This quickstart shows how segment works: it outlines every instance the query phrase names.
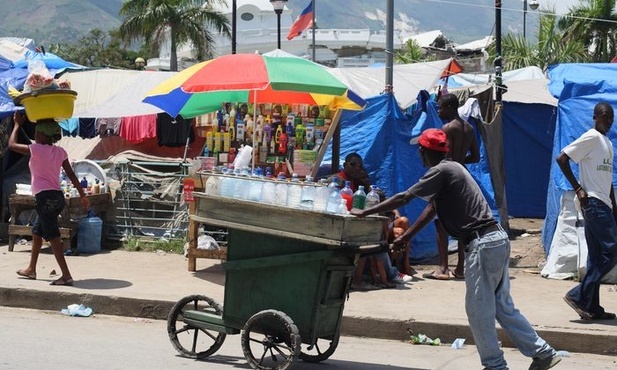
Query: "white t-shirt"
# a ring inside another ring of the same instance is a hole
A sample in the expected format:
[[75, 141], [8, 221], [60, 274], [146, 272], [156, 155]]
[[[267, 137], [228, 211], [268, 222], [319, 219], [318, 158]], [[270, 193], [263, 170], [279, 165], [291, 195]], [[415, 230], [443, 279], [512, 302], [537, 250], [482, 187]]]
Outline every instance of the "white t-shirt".
[[589, 196], [599, 199], [612, 208], [610, 193], [612, 187], [613, 169], [613, 145], [609, 139], [594, 128], [586, 132], [580, 137], [563, 149], [563, 152], [579, 165], [579, 180], [580, 184]]

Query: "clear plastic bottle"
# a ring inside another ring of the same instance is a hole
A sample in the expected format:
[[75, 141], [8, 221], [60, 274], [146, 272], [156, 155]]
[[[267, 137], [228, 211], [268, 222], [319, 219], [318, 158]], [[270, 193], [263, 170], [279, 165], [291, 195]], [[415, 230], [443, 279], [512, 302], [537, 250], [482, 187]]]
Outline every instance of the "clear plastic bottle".
[[287, 185], [285, 174], [281, 172], [278, 176], [277, 181], [275, 188], [275, 199], [274, 204], [280, 206], [286, 206], [287, 202], [287, 193], [288, 183]]
[[364, 186], [360, 185], [359, 185], [357, 191], [353, 194], [352, 203], [352, 209], [360, 209], [360, 210], [364, 209], [366, 200], [366, 194], [364, 191]]
[[208, 178], [206, 182], [205, 190], [205, 194], [208, 195], [220, 195], [219, 189], [220, 187], [220, 183], [221, 177], [214, 173], [212, 173]]
[[250, 185], [251, 184], [249, 176], [250, 176], [249, 172], [248, 167], [244, 167], [237, 173], [236, 184], [234, 188], [234, 198], [243, 200], [247, 200], [249, 195]]
[[263, 183], [262, 187], [261, 198], [261, 202], [267, 204], [275, 204], [275, 193], [276, 183], [270, 179], [266, 179]]
[[235, 177], [225, 168], [223, 168], [223, 175], [220, 180], [219, 191], [220, 196], [230, 198], [234, 198]]
[[336, 214], [342, 198], [340, 192], [336, 183], [337, 182], [332, 182], [327, 186], [330, 190], [330, 192], [326, 208], [326, 212]]
[[316, 187], [316, 192], [315, 199], [313, 207], [313, 210], [320, 212], [325, 212], [329, 197], [331, 189], [327, 185], [325, 179], [321, 179]]
[[337, 208], [336, 214], [340, 214], [343, 215], [349, 214], [349, 212], [347, 204], [347, 200], [343, 198], [343, 199], [340, 200], [340, 203], [338, 207]]
[[263, 181], [261, 181], [261, 169], [257, 168], [251, 177], [248, 194], [248, 200], [254, 201], [258, 202], [261, 201], [261, 195], [262, 191]]
[[302, 193], [302, 187], [300, 183], [300, 179], [296, 173], [292, 174], [291, 182], [288, 187], [287, 192], [287, 207], [294, 208], [300, 208]]
[[313, 210], [316, 197], [317, 188], [316, 187], [312, 177], [310, 176], [306, 176], [306, 180], [302, 187], [301, 197], [300, 208], [309, 210]]
[[371, 184], [369, 193], [366, 195], [365, 208], [369, 208], [379, 203], [380, 203], [380, 199], [379, 195], [376, 190], [378, 189], [378, 187], [374, 185], [372, 185]]
[[351, 208], [353, 200], [353, 196], [354, 194], [350, 186], [351, 182], [349, 181], [345, 181], [345, 185], [344, 186], [340, 191], [341, 197], [347, 201], [348, 210], [351, 210]]

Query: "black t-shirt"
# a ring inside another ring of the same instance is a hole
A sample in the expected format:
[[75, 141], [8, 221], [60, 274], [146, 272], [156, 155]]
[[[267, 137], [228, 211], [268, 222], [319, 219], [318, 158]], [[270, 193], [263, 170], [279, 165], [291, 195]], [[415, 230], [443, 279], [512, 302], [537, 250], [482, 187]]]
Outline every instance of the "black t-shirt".
[[446, 159], [430, 169], [417, 183], [406, 191], [433, 204], [439, 218], [449, 235], [457, 239], [465, 238], [474, 231], [481, 230], [498, 222], [493, 218], [492, 212], [478, 185], [464, 166], [454, 161]]

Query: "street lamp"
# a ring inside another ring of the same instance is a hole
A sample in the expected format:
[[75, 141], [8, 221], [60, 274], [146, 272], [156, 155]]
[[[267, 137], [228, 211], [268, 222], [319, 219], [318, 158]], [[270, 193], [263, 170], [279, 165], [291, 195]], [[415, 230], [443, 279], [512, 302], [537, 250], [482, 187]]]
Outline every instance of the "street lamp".
[[[528, 1], [527, 0], [523, 0], [523, 36], [526, 40], [526, 17], [528, 5]], [[531, 0], [529, 3], [529, 8], [532, 10], [536, 10], [539, 6], [539, 2], [535, 0]]]
[[277, 16], [277, 48], [281, 50], [281, 15], [283, 11], [285, 4], [288, 0], [270, 0]]

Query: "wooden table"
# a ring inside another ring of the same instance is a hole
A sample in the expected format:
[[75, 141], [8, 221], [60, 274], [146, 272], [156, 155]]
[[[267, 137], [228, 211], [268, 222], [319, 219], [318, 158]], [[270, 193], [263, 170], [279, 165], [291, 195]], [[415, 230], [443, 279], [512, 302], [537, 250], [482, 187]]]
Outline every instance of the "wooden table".
[[[32, 236], [32, 226], [26, 225], [17, 225], [16, 222], [22, 211], [33, 209], [35, 208], [35, 197], [32, 195], [26, 195], [12, 194], [9, 198], [10, 224], [8, 228], [9, 240], [9, 251], [13, 251], [15, 242], [17, 236]], [[77, 222], [71, 221], [71, 214], [78, 217], [88, 214], [83, 208], [79, 197], [72, 197], [67, 199], [67, 207], [65, 207], [59, 217], [59, 221], [61, 237], [64, 246], [64, 250], [70, 249], [71, 245], [71, 238], [77, 233]], [[111, 201], [111, 195], [107, 193], [87, 196], [90, 201], [91, 208], [95, 214], [103, 220], [103, 230], [105, 230], [106, 220], [106, 213]], [[105, 244], [105, 234], [104, 232], [101, 242], [104, 247]]]

